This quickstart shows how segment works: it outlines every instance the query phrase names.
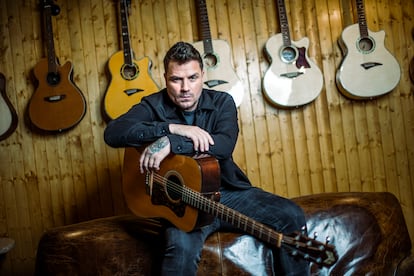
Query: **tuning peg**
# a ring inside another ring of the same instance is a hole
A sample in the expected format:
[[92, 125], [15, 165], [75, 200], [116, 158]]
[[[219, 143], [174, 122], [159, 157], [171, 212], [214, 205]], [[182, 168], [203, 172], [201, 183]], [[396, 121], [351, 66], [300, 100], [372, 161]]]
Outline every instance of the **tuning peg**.
[[325, 240], [325, 243], [328, 244], [331, 240], [330, 236], [327, 236]]
[[315, 230], [313, 237], [313, 238], [315, 241], [318, 236], [318, 234]]
[[301, 233], [302, 235], [306, 235], [307, 229], [306, 225], [305, 225], [301, 227]]

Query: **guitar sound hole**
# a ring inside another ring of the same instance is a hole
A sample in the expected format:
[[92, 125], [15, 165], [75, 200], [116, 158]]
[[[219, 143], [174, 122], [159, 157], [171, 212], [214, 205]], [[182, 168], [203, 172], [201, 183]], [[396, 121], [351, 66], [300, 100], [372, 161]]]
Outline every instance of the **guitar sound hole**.
[[47, 83], [52, 86], [54, 86], [58, 84], [59, 84], [60, 80], [60, 75], [57, 73], [51, 72], [47, 74]]
[[358, 42], [358, 48], [364, 53], [369, 53], [373, 51], [374, 49], [374, 41], [368, 37], [362, 37]]
[[137, 77], [139, 73], [139, 69], [137, 65], [135, 64], [129, 65], [131, 64], [124, 64], [121, 69], [121, 74], [125, 80], [132, 80], [136, 78]]
[[217, 65], [218, 61], [218, 60], [217, 56], [211, 53], [207, 53], [209, 54], [204, 55], [203, 60], [204, 58], [204, 63], [206, 66], [212, 68], [210, 67], [215, 67]]
[[182, 197], [182, 188], [180, 180], [177, 176], [173, 175], [172, 175], [168, 177], [168, 179], [169, 181], [167, 185], [167, 193], [170, 198], [174, 201], [177, 201], [181, 199]]
[[291, 46], [285, 46], [285, 47], [281, 49], [280, 56], [282, 61], [286, 63], [292, 63], [296, 60], [298, 55], [298, 51], [295, 47]]

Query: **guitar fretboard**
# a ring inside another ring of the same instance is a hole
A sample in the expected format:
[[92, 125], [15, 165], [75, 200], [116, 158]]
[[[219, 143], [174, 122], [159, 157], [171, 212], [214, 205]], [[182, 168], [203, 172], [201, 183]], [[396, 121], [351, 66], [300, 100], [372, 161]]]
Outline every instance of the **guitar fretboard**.
[[52, 4], [48, 4], [44, 6], [44, 11], [45, 33], [45, 38], [47, 45], [47, 52], [48, 68], [48, 72], [51, 73], [55, 73], [55, 75], [58, 71], [58, 66], [57, 66], [55, 50], [54, 43], [53, 29], [52, 22]]
[[201, 39], [203, 40], [203, 44], [205, 53], [209, 54], [214, 53], [213, 48], [209, 23], [208, 13], [205, 0], [196, 0], [196, 4], [198, 13], [199, 24], [199, 28]]
[[283, 42], [284, 46], [288, 46], [291, 45], [291, 40], [289, 30], [288, 20], [286, 10], [285, 4], [284, 0], [277, 0], [277, 7], [278, 9], [280, 26], [283, 39]]
[[261, 240], [270, 244], [280, 247], [281, 245], [283, 235], [264, 225], [218, 202], [209, 199], [203, 196], [203, 195], [185, 187], [179, 186], [182, 191], [182, 200], [187, 204], [216, 217], [231, 224], [237, 228], [247, 233], [252, 235]]
[[363, 38], [364, 37], [368, 37], [368, 30], [365, 13], [364, 2], [363, 0], [356, 0], [357, 9], [358, 19], [359, 28], [360, 32], [360, 36]]
[[121, 33], [123, 46], [124, 56], [124, 63], [132, 66], [133, 64], [133, 54], [131, 45], [130, 40], [129, 32], [128, 17], [128, 1], [131, 1], [129, 0], [122, 0], [120, 4], [121, 24]]

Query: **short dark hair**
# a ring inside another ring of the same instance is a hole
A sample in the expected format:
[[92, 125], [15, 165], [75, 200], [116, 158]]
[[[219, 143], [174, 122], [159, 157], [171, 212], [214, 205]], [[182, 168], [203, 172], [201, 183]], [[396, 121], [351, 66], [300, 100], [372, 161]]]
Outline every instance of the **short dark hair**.
[[203, 70], [203, 61], [200, 54], [196, 48], [192, 45], [189, 43], [180, 41], [173, 45], [167, 52], [164, 58], [164, 66], [165, 72], [167, 72], [169, 63], [173, 61], [174, 62], [178, 62], [179, 64], [183, 64], [190, 61], [194, 60], [198, 62], [200, 66], [201, 70]]

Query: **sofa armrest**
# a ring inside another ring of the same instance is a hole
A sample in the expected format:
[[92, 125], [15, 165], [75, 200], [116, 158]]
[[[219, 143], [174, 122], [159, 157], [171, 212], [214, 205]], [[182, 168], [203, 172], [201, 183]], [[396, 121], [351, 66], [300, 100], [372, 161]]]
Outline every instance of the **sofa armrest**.
[[414, 275], [414, 257], [413, 253], [402, 260], [397, 267], [395, 275], [402, 276], [409, 276]]

